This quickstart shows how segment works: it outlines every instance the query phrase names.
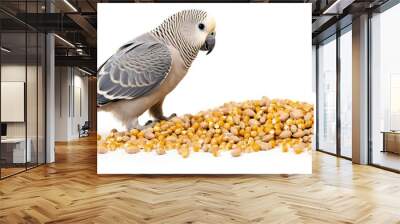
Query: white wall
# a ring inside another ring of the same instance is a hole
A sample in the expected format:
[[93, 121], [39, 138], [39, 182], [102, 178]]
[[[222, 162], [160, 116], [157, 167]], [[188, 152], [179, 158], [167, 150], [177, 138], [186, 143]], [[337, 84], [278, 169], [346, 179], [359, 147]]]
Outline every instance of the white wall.
[[69, 105], [68, 102], [69, 98], [68, 93], [69, 80], [68, 69], [67, 67], [56, 67], [55, 72], [56, 73], [55, 78], [55, 125], [55, 141], [66, 141], [68, 138], [68, 130], [67, 119], [69, 115], [68, 110]]
[[[83, 125], [88, 119], [88, 78], [75, 68], [69, 67], [56, 67], [56, 76], [55, 107], [55, 127], [56, 131], [55, 136], [55, 141], [67, 141], [79, 138], [78, 125]], [[81, 105], [81, 113], [77, 105]], [[78, 97], [80, 93], [81, 97]]]
[[[71, 134], [72, 138], [78, 138], [79, 136], [78, 129], [78, 125], [83, 125], [85, 121], [88, 121], [88, 78], [86, 77], [81, 76], [81, 72], [77, 75], [75, 70], [73, 86], [74, 86], [74, 90], [72, 94], [74, 94], [75, 95], [70, 97], [75, 100], [70, 104], [73, 105], [74, 103], [74, 108], [72, 108], [71, 130]], [[78, 97], [80, 94], [80, 98]]]

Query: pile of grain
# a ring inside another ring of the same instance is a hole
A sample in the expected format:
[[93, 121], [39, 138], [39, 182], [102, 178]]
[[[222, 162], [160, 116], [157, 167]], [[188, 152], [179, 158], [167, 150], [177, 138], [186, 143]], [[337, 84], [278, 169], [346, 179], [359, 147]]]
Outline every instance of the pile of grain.
[[149, 152], [154, 150], [161, 156], [171, 150], [177, 150], [182, 157], [187, 158], [191, 152], [209, 152], [216, 156], [222, 151], [230, 150], [232, 156], [239, 156], [243, 153], [249, 153], [272, 149], [279, 145], [284, 153], [292, 150], [297, 154], [310, 149], [313, 132], [314, 113], [312, 104], [285, 99], [271, 99], [264, 97], [260, 100], [250, 100], [242, 102], [229, 102], [217, 108], [200, 112], [194, 115], [187, 114], [180, 117], [175, 117], [167, 121], [156, 122], [153, 126], [142, 130], [135, 129], [124, 132], [119, 132], [115, 129], [105, 138], [98, 137], [98, 153], [104, 153], [122, 148], [128, 153], [137, 153], [141, 151]]

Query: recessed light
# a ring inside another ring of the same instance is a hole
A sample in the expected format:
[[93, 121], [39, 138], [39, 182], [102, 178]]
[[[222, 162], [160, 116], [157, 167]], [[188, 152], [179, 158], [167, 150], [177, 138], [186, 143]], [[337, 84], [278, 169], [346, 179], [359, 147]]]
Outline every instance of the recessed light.
[[1, 49], [0, 47], [1, 51], [3, 51], [7, 53], [10, 53], [12, 51], [4, 47], [1, 47]]
[[79, 70], [84, 73], [88, 75], [93, 75], [91, 73], [85, 70], [78, 67], [78, 71]]
[[60, 36], [56, 34], [53, 35], [68, 45], [74, 48], [75, 48], [75, 45], [65, 39]]
[[64, 1], [73, 11], [78, 12], [78, 11], [68, 0], [64, 0]]

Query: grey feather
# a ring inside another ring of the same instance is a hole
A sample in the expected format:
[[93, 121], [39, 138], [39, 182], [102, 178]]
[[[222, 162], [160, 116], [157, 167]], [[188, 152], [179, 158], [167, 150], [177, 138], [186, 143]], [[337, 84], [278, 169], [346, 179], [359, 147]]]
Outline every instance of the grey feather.
[[111, 57], [103, 66], [99, 72], [98, 77], [98, 94], [102, 96], [98, 101], [98, 105], [103, 105], [109, 102], [124, 99], [135, 99], [146, 95], [159, 86], [166, 77], [171, 67], [171, 54], [167, 46], [163, 43], [161, 43], [149, 34], [145, 34], [132, 41], [120, 48], [118, 52]]

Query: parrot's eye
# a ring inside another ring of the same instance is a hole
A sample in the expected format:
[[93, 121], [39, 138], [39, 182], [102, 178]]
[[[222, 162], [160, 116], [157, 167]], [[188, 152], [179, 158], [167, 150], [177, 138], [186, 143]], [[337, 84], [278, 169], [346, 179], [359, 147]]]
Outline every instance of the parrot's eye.
[[200, 30], [204, 30], [205, 26], [203, 23], [200, 23], [198, 26]]

